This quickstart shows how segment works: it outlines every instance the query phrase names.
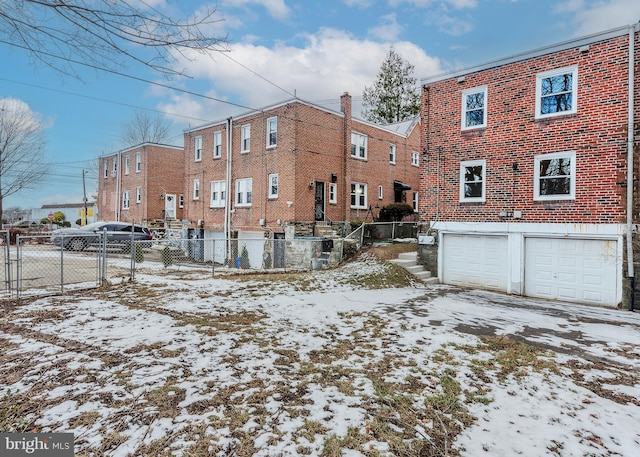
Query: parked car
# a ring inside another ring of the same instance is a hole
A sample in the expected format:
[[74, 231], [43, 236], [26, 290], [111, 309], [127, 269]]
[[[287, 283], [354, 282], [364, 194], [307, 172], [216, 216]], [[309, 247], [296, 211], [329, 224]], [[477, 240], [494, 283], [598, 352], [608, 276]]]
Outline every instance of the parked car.
[[66, 228], [55, 230], [51, 233], [51, 241], [56, 245], [68, 250], [80, 251], [85, 249], [90, 246], [95, 245], [100, 241], [102, 233], [106, 233], [107, 241], [108, 245], [115, 245], [125, 248], [129, 247], [132, 240], [132, 230], [133, 232], [133, 242], [144, 242], [142, 247], [147, 248], [151, 246], [153, 236], [147, 227], [140, 225], [121, 222], [96, 222], [80, 228]]

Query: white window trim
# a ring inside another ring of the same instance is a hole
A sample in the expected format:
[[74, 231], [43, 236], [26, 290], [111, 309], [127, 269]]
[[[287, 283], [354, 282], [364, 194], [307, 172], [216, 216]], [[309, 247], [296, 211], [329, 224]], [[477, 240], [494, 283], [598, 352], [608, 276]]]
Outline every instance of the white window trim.
[[[351, 208], [356, 209], [368, 209], [368, 205], [367, 192], [368, 191], [366, 183], [357, 182], [353, 182], [352, 181], [351, 186], [356, 186], [356, 194], [358, 194], [358, 188], [360, 188], [361, 189], [364, 196], [364, 202], [363, 204], [359, 204], [357, 199], [355, 204], [350, 205]], [[352, 191], [349, 196], [353, 195]]]
[[[575, 114], [577, 112], [578, 100], [578, 66], [568, 66], [536, 74], [536, 88], [535, 111], [535, 118], [538, 119]], [[571, 110], [545, 114], [541, 114], [542, 80], [549, 77], [559, 75], [566, 74], [568, 73], [572, 73], [572, 105]]]
[[[271, 199], [277, 199], [279, 196], [279, 176], [276, 172], [276, 174], [269, 174], [268, 177], [268, 198]], [[272, 179], [275, 178], [276, 180], [276, 193], [272, 193]]]
[[140, 152], [136, 152], [136, 157], [135, 172], [138, 173], [141, 171], [141, 154]]
[[215, 131], [217, 132], [213, 132], [213, 158], [220, 158], [222, 155], [222, 132], [220, 131]]
[[[267, 119], [267, 125], [266, 123], [267, 128], [266, 137], [266, 147], [269, 148], [273, 148], [277, 146], [278, 126], [278, 120], [277, 115], [276, 117], [272, 117]], [[270, 143], [271, 135], [272, 131], [270, 129], [270, 125], [273, 120], [275, 123], [275, 130], [272, 132], [275, 133], [275, 143]]]
[[416, 151], [412, 151], [411, 156], [411, 165], [417, 167], [419, 167], [419, 153]]
[[[560, 152], [538, 155], [535, 157], [534, 168], [534, 201], [565, 200], [575, 200], [576, 190], [576, 155], [575, 151], [563, 151], [565, 152]], [[570, 181], [570, 194], [566, 195], [562, 194], [550, 195], [540, 195], [540, 161], [557, 158], [571, 158]]]
[[390, 150], [389, 156], [390, 154], [390, 160], [389, 160], [391, 164], [396, 164], [397, 152], [397, 148], [395, 144], [390, 144], [389, 147], [389, 152]]
[[[486, 160], [475, 160], [473, 161], [464, 161], [460, 163], [460, 187], [459, 194], [460, 202], [486, 202]], [[482, 193], [481, 197], [465, 197], [465, 171], [467, 167], [471, 167], [473, 166], [482, 166]]]
[[117, 176], [117, 160], [118, 159], [114, 158], [112, 164], [111, 176], [113, 177]]
[[[487, 116], [488, 94], [487, 86], [478, 86], [478, 87], [467, 89], [462, 91], [461, 110], [461, 130], [471, 130], [481, 128], [486, 128], [487, 124]], [[483, 120], [482, 124], [475, 125], [471, 126], [466, 126], [466, 116], [467, 112], [466, 107], [466, 100], [467, 96], [482, 92], [484, 95]]]
[[[251, 128], [251, 124], [246, 124], [241, 126], [241, 148], [240, 152], [242, 153], [246, 153], [250, 152]], [[246, 149], [245, 146], [245, 142], [246, 144]]]
[[125, 157], [125, 175], [129, 175], [130, 171], [130, 157], [131, 156], [127, 155]]
[[141, 187], [136, 187], [136, 203], [141, 203]]
[[416, 214], [419, 210], [419, 192], [415, 191], [414, 190], [413, 195], [412, 204], [414, 212], [416, 212]]
[[184, 194], [180, 194], [179, 197], [179, 202], [178, 207], [180, 208], [184, 208]]
[[336, 204], [337, 202], [337, 184], [335, 183], [329, 183], [329, 203], [332, 204]]
[[[356, 151], [354, 155], [352, 147], [351, 157], [361, 160], [366, 160], [368, 155], [368, 136], [357, 132], [351, 132], [351, 146], [356, 145]], [[364, 154], [362, 157], [359, 152], [359, 147], [360, 147], [358, 143], [353, 140], [356, 138], [364, 138]]]
[[198, 136], [194, 138], [194, 162], [198, 162], [202, 161], [202, 136]]
[[[252, 194], [252, 178], [240, 178], [236, 179], [235, 186], [235, 206], [240, 207], [249, 207], [252, 205], [252, 201], [249, 201], [248, 195]], [[239, 196], [240, 192], [244, 197], [242, 203], [239, 202]]]
[[[221, 208], [226, 206], [226, 181], [222, 180], [223, 181], [211, 181], [210, 185], [211, 187], [210, 208]], [[214, 200], [214, 195], [217, 193], [220, 197]]]
[[194, 179], [193, 182], [193, 200], [199, 200], [200, 198], [200, 183], [199, 179]]
[[122, 196], [122, 209], [124, 210], [128, 210], [130, 207], [130, 202], [129, 191], [123, 191]]
[[105, 178], [105, 180], [108, 176], [108, 160], [104, 160], [103, 163], [103, 178]]
[[379, 185], [378, 190], [378, 198], [379, 200], [383, 200], [383, 186], [381, 185]]

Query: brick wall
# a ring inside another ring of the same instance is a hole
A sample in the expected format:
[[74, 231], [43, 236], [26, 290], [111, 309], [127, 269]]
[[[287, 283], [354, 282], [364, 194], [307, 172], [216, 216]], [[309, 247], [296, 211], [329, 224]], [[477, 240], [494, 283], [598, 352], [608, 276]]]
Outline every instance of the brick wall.
[[[420, 189], [425, 198], [421, 200], [420, 220], [463, 220], [471, 222], [504, 221], [499, 212], [522, 211], [522, 222], [624, 223], [625, 213], [628, 89], [628, 36], [624, 35], [591, 44], [586, 52], [576, 47], [468, 74], [460, 82], [458, 77], [430, 83], [423, 88], [422, 103], [422, 140], [423, 148]], [[576, 151], [576, 200], [534, 201], [534, 160], [536, 155], [565, 151]], [[574, 65], [578, 66], [577, 114], [535, 119], [536, 73]], [[460, 179], [460, 161], [486, 159], [486, 203], [463, 203], [459, 201]], [[487, 85], [487, 127], [461, 132], [461, 112], [462, 90]], [[640, 86], [638, 77], [635, 85]]]

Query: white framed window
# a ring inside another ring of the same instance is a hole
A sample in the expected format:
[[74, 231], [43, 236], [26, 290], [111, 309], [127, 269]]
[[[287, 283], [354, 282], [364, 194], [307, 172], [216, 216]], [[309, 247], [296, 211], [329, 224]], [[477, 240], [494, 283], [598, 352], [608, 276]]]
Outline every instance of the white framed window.
[[117, 161], [115, 157], [112, 162], [112, 167], [111, 174], [114, 178], [117, 174]]
[[250, 151], [250, 145], [251, 131], [250, 124], [246, 124], [246, 125], [241, 126], [241, 152], [245, 153]]
[[576, 156], [574, 151], [567, 152], [558, 152], [535, 156], [534, 181], [534, 200], [568, 200], [575, 199], [575, 195], [576, 181], [575, 177], [576, 169]]
[[268, 177], [268, 198], [273, 199], [278, 198], [279, 190], [279, 175], [277, 174], [269, 174]]
[[211, 181], [211, 188], [210, 207], [214, 208], [217, 207], [224, 207], [226, 204], [226, 181]]
[[127, 155], [125, 157], [125, 164], [124, 169], [125, 175], [128, 175], [130, 172], [130, 157], [131, 156]]
[[351, 208], [362, 209], [367, 209], [367, 184], [354, 182], [351, 185]]
[[329, 203], [337, 204], [337, 184], [335, 183], [329, 183]]
[[381, 184], [378, 188], [378, 198], [379, 200], [383, 200], [383, 187]]
[[570, 114], [575, 114], [577, 111], [578, 95], [577, 91], [578, 81], [578, 66], [571, 66], [558, 69], [537, 74], [536, 79], [536, 85], [535, 118], [542, 118]]
[[267, 125], [266, 146], [268, 148], [277, 146], [277, 117], [272, 117], [267, 120]]
[[218, 131], [213, 133], [213, 157], [216, 158], [220, 158], [222, 155], [222, 132]]
[[137, 151], [135, 157], [135, 172], [138, 173], [141, 171], [141, 152]]
[[136, 187], [136, 203], [141, 203], [141, 187]]
[[198, 162], [202, 160], [202, 138], [201, 136], [197, 136], [194, 140], [194, 162]]
[[351, 156], [356, 158], [367, 159], [367, 154], [368, 136], [364, 135], [358, 133], [352, 132], [351, 137]]
[[477, 160], [475, 161], [465, 161], [460, 163], [460, 202], [486, 202], [486, 160]]
[[122, 196], [122, 209], [126, 210], [130, 208], [130, 200], [129, 191], [123, 191]]
[[416, 167], [419, 166], [419, 153], [415, 151], [412, 151], [411, 154], [411, 165], [416, 166]]
[[396, 162], [396, 145], [394, 144], [390, 144], [389, 147], [389, 161], [391, 164], [395, 164]]
[[103, 162], [103, 177], [106, 178], [108, 177], [108, 162], [109, 161], [105, 160]]
[[235, 202], [236, 206], [251, 206], [252, 200], [252, 178], [245, 178], [241, 179], [237, 179], [235, 187]]
[[193, 200], [199, 200], [200, 196], [200, 183], [199, 179], [194, 179], [193, 182]]
[[184, 194], [180, 194], [179, 197], [179, 203], [178, 201], [179, 208], [184, 208]]
[[419, 193], [416, 191], [414, 191], [413, 194], [412, 205], [414, 212], [418, 212], [419, 206]]
[[487, 123], [487, 85], [469, 89], [462, 91], [462, 107], [461, 111], [462, 117], [461, 122], [462, 130], [466, 130], [486, 127]]

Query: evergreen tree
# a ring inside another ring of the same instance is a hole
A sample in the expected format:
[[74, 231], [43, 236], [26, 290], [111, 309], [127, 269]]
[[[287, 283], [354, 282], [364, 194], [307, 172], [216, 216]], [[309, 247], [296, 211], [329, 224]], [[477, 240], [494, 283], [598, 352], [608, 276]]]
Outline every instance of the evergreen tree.
[[363, 117], [367, 120], [378, 123], [386, 124], [404, 121], [418, 115], [420, 108], [420, 93], [417, 84], [417, 78], [413, 77], [414, 66], [404, 59], [391, 47], [382, 64], [376, 80], [373, 85], [364, 89], [363, 96]]

